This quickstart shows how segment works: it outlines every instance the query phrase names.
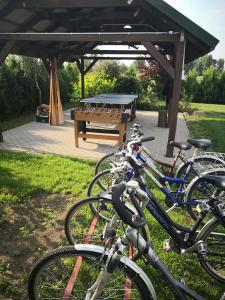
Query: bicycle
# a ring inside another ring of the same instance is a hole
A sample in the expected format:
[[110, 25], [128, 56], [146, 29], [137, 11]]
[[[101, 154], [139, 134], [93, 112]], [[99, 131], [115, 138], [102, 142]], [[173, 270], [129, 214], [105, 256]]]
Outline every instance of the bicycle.
[[[77, 299], [144, 299], [144, 300], [157, 299], [156, 291], [151, 281], [141, 268], [123, 254], [128, 245], [132, 242], [142, 255], [147, 263], [152, 265], [161, 275], [170, 286], [176, 298], [184, 300], [189, 295], [192, 299], [203, 300], [201, 296], [174, 278], [157, 255], [150, 242], [146, 242], [139, 232], [146, 222], [143, 212], [143, 208], [148, 205], [148, 195], [144, 193], [137, 183], [130, 182], [126, 184], [122, 183], [114, 187], [112, 197], [113, 204], [117, 214], [128, 226], [122, 239], [118, 239], [115, 243], [104, 248], [99, 246], [86, 244], [63, 248], [54, 251], [37, 262], [30, 275], [28, 285], [29, 300], [34, 300], [46, 298], [51, 299], [66, 299], [70, 298]], [[202, 245], [204, 236], [208, 231], [198, 233], [197, 242], [194, 247], [181, 249], [187, 252], [189, 251], [200, 250], [200, 255], [204, 255], [205, 249]], [[127, 188], [128, 193], [137, 212], [133, 216], [122, 201], [121, 203], [121, 198]], [[207, 179], [213, 181], [221, 188], [225, 189], [225, 178], [219, 180], [211, 176]], [[137, 203], [136, 199], [137, 195], [141, 196], [141, 201]], [[214, 219], [209, 224], [216, 224]], [[183, 240], [183, 245], [188, 242]]]
[[[211, 211], [214, 215], [216, 220], [223, 221], [225, 223], [218, 207], [223, 207], [225, 212], [225, 203], [220, 198], [220, 194], [216, 195], [214, 194], [207, 202], [203, 202], [198, 208], [199, 214], [197, 220], [191, 229], [189, 229], [173, 222], [161, 206], [141, 177], [138, 177], [138, 181], [141, 182], [142, 188], [147, 194], [150, 202], [146, 205], [147, 209], [170, 235], [175, 242], [179, 247], [175, 247], [173, 242], [168, 242], [166, 248], [168, 250], [173, 250], [177, 251], [181, 247], [193, 247], [197, 231], [201, 229]], [[101, 221], [111, 221], [114, 212], [112, 202], [111, 204], [111, 208], [108, 208], [108, 204], [103, 200], [106, 196], [108, 203], [110, 203], [111, 197], [110, 191], [108, 190], [98, 196], [99, 202], [94, 203], [90, 200], [87, 204], [90, 210], [94, 216], [98, 216]], [[82, 203], [79, 203], [71, 208], [66, 218], [65, 228], [67, 237], [71, 244], [78, 243], [81, 241], [76, 239], [77, 233], [77, 224], [76, 217], [80, 221], [79, 215], [79, 211], [82, 207]], [[207, 175], [200, 179], [208, 183], [212, 183], [218, 187], [218, 176], [211, 176]], [[100, 201], [103, 208], [102, 210], [98, 211]], [[179, 235], [173, 227], [180, 231]], [[210, 225], [209, 230], [211, 230], [212, 225]], [[84, 211], [87, 211], [87, 205]], [[85, 233], [87, 229], [84, 226]], [[146, 232], [144, 236], [148, 236]], [[204, 229], [208, 227], [203, 227]], [[128, 180], [127, 184], [129, 184]], [[222, 185], [221, 188], [223, 190]]]
[[[127, 181], [136, 176], [147, 176], [163, 193], [166, 197], [165, 200], [169, 207], [168, 212], [178, 207], [187, 207], [188, 212], [194, 221], [197, 219], [198, 213], [196, 209], [197, 204], [202, 201], [206, 201], [208, 196], [209, 198], [212, 193], [212, 189], [199, 178], [200, 174], [191, 183], [186, 190], [187, 183], [192, 166], [193, 166], [197, 150], [194, 151], [192, 158], [188, 160], [188, 165], [182, 178], [170, 177], [166, 176], [159, 171], [154, 163], [143, 156], [137, 147], [144, 142], [153, 140], [155, 137], [150, 137], [146, 138], [142, 138], [137, 140], [131, 141], [127, 144], [128, 153], [133, 153], [133, 144], [136, 150], [135, 155], [128, 156], [124, 158], [128, 160], [132, 168], [132, 163], [136, 172], [129, 171], [129, 166], [126, 174], [127, 168], [115, 163], [113, 168], [102, 172], [96, 175], [89, 184], [87, 192], [87, 196], [92, 196], [111, 188], [113, 182], [119, 182], [128, 177]], [[207, 172], [208, 174], [215, 175], [225, 175], [225, 169], [221, 168]], [[196, 147], [207, 147], [208, 142], [196, 140], [194, 140]], [[201, 189], [204, 187], [204, 196], [192, 198], [192, 196], [198, 193], [199, 185]], [[171, 186], [168, 184], [174, 184], [178, 185], [176, 191], [171, 191]], [[186, 196], [186, 191], [188, 191]]]
[[[180, 178], [184, 174], [186, 170], [189, 165], [188, 159], [184, 156], [182, 151], [186, 151], [191, 149], [191, 145], [195, 147], [195, 149], [199, 149], [202, 151], [206, 151], [212, 144], [210, 140], [202, 139], [198, 140], [190, 139], [186, 142], [171, 142], [173, 146], [178, 148], [179, 150], [177, 154], [171, 163], [166, 162], [159, 159], [145, 147], [143, 147], [143, 151], [147, 156], [147, 158], [151, 160], [158, 165], [159, 169], [168, 176], [174, 176]], [[121, 157], [125, 154], [122, 152], [126, 151], [127, 145], [130, 141], [134, 140], [143, 136], [143, 134], [140, 130], [141, 125], [137, 124], [134, 124], [132, 129], [131, 139], [126, 142], [118, 148], [117, 148], [111, 153], [107, 154], [98, 161], [95, 168], [95, 175], [106, 169], [109, 169], [110, 165], [115, 162], [119, 162]], [[199, 155], [195, 157], [193, 165], [191, 169], [193, 173], [194, 177], [200, 172], [204, 171], [206, 166], [215, 166], [221, 165], [225, 167], [225, 162], [224, 158], [225, 156], [220, 153], [211, 152], [207, 152], [199, 156]], [[175, 171], [175, 169], [179, 160], [182, 162]]]

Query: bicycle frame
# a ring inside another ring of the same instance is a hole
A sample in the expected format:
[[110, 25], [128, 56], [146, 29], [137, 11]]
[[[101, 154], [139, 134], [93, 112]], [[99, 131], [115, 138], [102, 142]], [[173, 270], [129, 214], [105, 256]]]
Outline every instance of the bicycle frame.
[[197, 176], [197, 173], [193, 167], [194, 161], [196, 155], [197, 149], [196, 149], [191, 159], [188, 161], [189, 165], [184, 174], [183, 178], [171, 177], [165, 176], [160, 172], [152, 161], [149, 161], [142, 157], [141, 153], [139, 151], [136, 155], [136, 159], [142, 161], [142, 162], [147, 164], [147, 165], [150, 169], [152, 171], [160, 177], [164, 182], [177, 183], [179, 184], [177, 192], [175, 197], [171, 194], [168, 188], [162, 185], [156, 177], [145, 168], [144, 167], [144, 172], [156, 185], [165, 195], [167, 197], [176, 205], [179, 206], [185, 206], [183, 207], [196, 205], [197, 201], [184, 202], [180, 201], [185, 185], [186, 182], [188, 178], [191, 169]]
[[[166, 231], [170, 236], [177, 244], [181, 250], [183, 250], [197, 245], [200, 240], [196, 242], [192, 240], [195, 235], [202, 224], [205, 217], [207, 213], [207, 210], [199, 216], [196, 222], [191, 229], [180, 225], [172, 221], [172, 220], [164, 210], [161, 206], [158, 201], [148, 188], [146, 185], [144, 189], [148, 196], [151, 201], [148, 202], [146, 206], [147, 209], [151, 214]], [[225, 222], [222, 214], [216, 205], [214, 205], [215, 198], [212, 197], [209, 201], [209, 204], [212, 209], [213, 213], [217, 216], [221, 223], [225, 226]], [[174, 228], [174, 227], [178, 229], [184, 233], [189, 235], [186, 238], [186, 240], [180, 236]], [[197, 249], [194, 247], [192, 252]]]

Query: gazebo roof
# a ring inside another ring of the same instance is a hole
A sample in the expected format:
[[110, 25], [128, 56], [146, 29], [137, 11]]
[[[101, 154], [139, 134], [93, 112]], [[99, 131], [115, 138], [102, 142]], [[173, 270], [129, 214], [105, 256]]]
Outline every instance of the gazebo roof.
[[[189, 19], [184, 16], [162, 0], [47, 0], [19, 0], [15, 1], [7, 0], [0, 0], [0, 33], [22, 33], [24, 32], [31, 33], [91, 33], [89, 32], [115, 33], [136, 32], [134, 33], [175, 32], [184, 32], [186, 39], [186, 62], [191, 61], [213, 50], [219, 41], [214, 37]], [[104, 41], [84, 40], [86, 41], [50, 40], [47, 37], [44, 39], [37, 40], [27, 39], [28, 40], [18, 39], [11, 44], [10, 53], [39, 57], [48, 56], [57, 56], [64, 55], [65, 61], [69, 61], [84, 54], [92, 54], [97, 52], [92, 50], [101, 44], [113, 44], [134, 46], [142, 43], [133, 39], [124, 41], [107, 41], [107, 37]], [[174, 45], [168, 42], [159, 41], [154, 43], [160, 47], [164, 54], [172, 54]], [[0, 48], [5, 44], [5, 40], [1, 39], [1, 34], [0, 35]]]

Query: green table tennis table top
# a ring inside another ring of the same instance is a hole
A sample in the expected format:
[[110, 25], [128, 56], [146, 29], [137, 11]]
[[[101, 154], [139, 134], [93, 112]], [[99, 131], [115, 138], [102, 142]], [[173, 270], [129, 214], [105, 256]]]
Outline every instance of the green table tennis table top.
[[102, 104], [121, 105], [126, 105], [130, 104], [135, 101], [138, 97], [138, 95], [123, 94], [119, 94], [114, 93], [110, 94], [100, 94], [100, 95], [88, 98], [83, 99], [79, 102], [86, 103]]

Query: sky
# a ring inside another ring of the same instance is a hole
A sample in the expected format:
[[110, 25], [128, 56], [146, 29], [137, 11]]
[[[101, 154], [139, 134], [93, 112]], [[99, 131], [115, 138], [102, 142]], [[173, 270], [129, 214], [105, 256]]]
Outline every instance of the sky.
[[166, 2], [190, 19], [196, 23], [204, 29], [221, 41], [217, 46], [215, 50], [211, 54], [216, 58], [225, 58], [225, 0], [163, 0]]

